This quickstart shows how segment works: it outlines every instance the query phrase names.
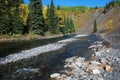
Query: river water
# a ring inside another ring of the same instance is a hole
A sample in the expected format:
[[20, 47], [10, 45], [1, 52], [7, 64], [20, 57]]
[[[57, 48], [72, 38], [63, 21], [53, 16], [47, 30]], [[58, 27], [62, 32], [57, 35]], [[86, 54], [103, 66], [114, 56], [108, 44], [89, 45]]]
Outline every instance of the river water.
[[66, 39], [72, 37], [76, 35], [69, 35], [60, 37], [46, 39], [36, 40], [23, 41], [13, 42], [0, 42], [0, 57], [2, 57], [6, 56], [10, 54], [21, 52], [21, 51], [30, 49], [40, 46], [46, 45], [50, 43], [54, 43], [60, 40]]
[[[67, 41], [61, 41], [59, 40], [62, 40], [66, 38], [70, 38], [72, 36], [66, 37], [56, 38], [43, 40], [37, 41], [30, 41], [29, 45], [26, 45], [29, 43], [25, 42], [24, 43], [25, 45], [30, 47], [25, 48], [27, 47], [20, 45], [20, 43], [22, 44], [23, 42], [22, 43], [20, 42], [17, 48], [17, 44], [15, 45], [16, 47], [11, 48], [11, 50], [10, 51], [14, 50], [15, 49], [19, 49], [16, 52], [21, 50], [28, 49], [41, 45], [44, 45], [49, 43], [53, 43], [60, 41], [60, 42], [57, 44], [66, 44], [66, 45], [59, 49], [58, 50], [46, 52], [30, 58], [18, 60], [19, 61], [11, 62], [9, 63], [4, 65], [0, 65], [0, 70], [1, 68], [0, 75], [2, 76], [0, 76], [2, 80], [9, 80], [12, 73], [14, 73], [16, 70], [24, 68], [40, 68], [42, 64], [43, 65], [44, 65], [47, 67], [41, 70], [42, 75], [38, 78], [35, 80], [49, 80], [49, 78], [50, 74], [61, 71], [61, 70], [65, 68], [63, 67], [64, 63], [64, 60], [71, 57], [76, 56], [85, 57], [87, 61], [89, 59], [92, 53], [91, 52], [88, 48], [89, 45], [93, 42], [97, 40], [99, 40], [97, 39], [99, 38], [94, 35], [88, 35], [90, 36], [77, 37], [73, 38], [76, 39], [71, 42]], [[7, 50], [6, 52], [6, 55], [7, 55], [8, 53], [9, 54]], [[19, 48], [21, 47], [20, 46], [22, 47], [24, 48]], [[1, 56], [5, 56], [5, 55], [3, 55]], [[42, 44], [37, 44], [40, 43]], [[44, 42], [45, 40], [45, 44]], [[7, 49], [6, 47], [5, 49]], [[4, 53], [3, 51], [2, 53]], [[11, 52], [9, 52], [11, 53], [13, 52]], [[20, 80], [19, 78], [18, 80]], [[47, 40], [47, 43], [46, 42]]]

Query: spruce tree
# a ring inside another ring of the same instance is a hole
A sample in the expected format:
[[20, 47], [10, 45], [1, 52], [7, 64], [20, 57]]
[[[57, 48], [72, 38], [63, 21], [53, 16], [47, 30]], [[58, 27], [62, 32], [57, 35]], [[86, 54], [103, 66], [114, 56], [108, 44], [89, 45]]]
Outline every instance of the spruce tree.
[[22, 34], [23, 28], [22, 21], [19, 15], [19, 10], [20, 0], [17, 1], [13, 0], [9, 0], [6, 2], [5, 0], [1, 0], [0, 2], [0, 6], [3, 6], [1, 7], [0, 8], [1, 12], [0, 10], [1, 13], [0, 14], [1, 21], [0, 22], [0, 34], [11, 34], [9, 35], [16, 34]]
[[50, 16], [49, 12], [50, 14], [49, 4], [47, 7], [46, 17], [47, 17], [46, 23], [48, 27], [50, 23]]
[[74, 33], [75, 31], [74, 23], [73, 23], [72, 19], [67, 17], [68, 18], [64, 18], [64, 27], [61, 28], [61, 32], [65, 34], [70, 33]]
[[66, 25], [67, 29], [67, 33], [71, 32], [70, 31], [70, 19], [67, 17], [65, 25]]
[[[11, 0], [7, 2], [9, 2], [9, 6], [10, 4], [11, 6], [9, 10], [10, 10], [9, 19], [10, 17], [10, 22], [9, 29], [10, 29], [9, 33], [10, 35], [15, 34], [22, 34], [23, 32], [23, 25], [22, 18], [20, 16], [20, 8], [19, 7], [21, 3], [21, 0], [15, 1], [16, 0]], [[11, 9], [14, 8], [14, 10]]]
[[[4, 33], [4, 27], [5, 27], [5, 18], [4, 17], [6, 17], [4, 16], [5, 15], [5, 9], [6, 9], [5, 2], [4, 0], [0, 0], [0, 35], [2, 35]], [[4, 9], [5, 8], [5, 9]]]
[[46, 27], [44, 22], [44, 18], [42, 13], [42, 9], [43, 9], [41, 0], [31, 0], [29, 7], [30, 12], [29, 15], [29, 25], [31, 32], [35, 33], [33, 34], [37, 34], [44, 35], [45, 33], [47, 28]]
[[51, 2], [49, 10], [50, 10], [49, 13], [49, 27], [48, 28], [50, 32], [54, 34], [58, 34], [59, 32], [58, 19], [58, 18], [55, 13], [55, 9], [54, 5], [53, 0], [51, 0]]
[[60, 10], [61, 9], [59, 4], [57, 7], [57, 10]]
[[64, 35], [68, 33], [68, 28], [67, 23], [67, 19], [68, 18], [64, 17], [64, 26], [59, 28], [61, 29], [60, 30]]
[[66, 34], [69, 33], [70, 30], [69, 25], [70, 27], [69, 22], [69, 18], [67, 18], [69, 17], [65, 18], [65, 32]]
[[97, 23], [95, 19], [93, 29], [92, 33], [96, 33], [97, 31]]
[[73, 33], [75, 32], [75, 29], [73, 21], [70, 17], [69, 19], [69, 27], [70, 31], [68, 32]]

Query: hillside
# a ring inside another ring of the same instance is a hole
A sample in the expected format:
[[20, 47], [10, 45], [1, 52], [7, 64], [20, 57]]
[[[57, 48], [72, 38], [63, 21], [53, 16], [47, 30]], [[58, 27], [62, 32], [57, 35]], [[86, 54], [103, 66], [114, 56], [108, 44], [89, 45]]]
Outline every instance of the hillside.
[[98, 29], [99, 31], [97, 32], [102, 33], [109, 33], [119, 28], [120, 28], [120, 6], [118, 7], [117, 7], [113, 9], [112, 9], [108, 12], [105, 14], [101, 14], [97, 20], [98, 22]]
[[95, 20], [97, 21], [98, 31], [98, 33], [110, 33], [110, 32], [115, 30], [120, 27], [120, 6], [115, 8], [114, 8], [109, 11], [106, 13], [105, 14], [103, 13], [104, 9], [102, 8], [100, 9], [88, 10], [84, 12], [79, 12], [81, 13], [74, 14], [74, 18], [73, 19], [77, 29], [77, 31], [75, 32], [80, 33], [82, 34], [86, 32], [89, 33], [92, 31], [93, 24]]
[[[108, 41], [114, 46], [112, 47], [119, 48], [120, 46], [120, 6], [113, 8], [108, 11], [107, 13], [103, 13], [104, 9], [101, 8], [101, 9], [94, 10], [93, 12], [88, 11], [89, 13], [89, 15], [86, 14], [88, 13], [86, 12], [82, 13], [84, 14], [80, 13], [77, 15], [82, 15], [78, 17], [76, 14], [75, 22], [76, 20], [78, 24], [79, 23], [79, 25], [77, 29], [77, 33], [83, 34], [87, 34], [92, 32], [93, 26], [95, 19], [97, 22], [97, 31], [98, 29], [97, 34], [105, 35], [104, 36], [104, 38]], [[88, 16], [86, 17], [82, 17], [85, 15], [86, 15]], [[85, 24], [83, 24], [83, 21], [85, 21]], [[81, 22], [83, 25], [80, 24]]]
[[[79, 14], [80, 16], [76, 16], [76, 18], [74, 18], [79, 20], [76, 20], [77, 21], [76, 23], [78, 23], [79, 25], [78, 25], [77, 33], [80, 33], [80, 34], [88, 34], [92, 32], [94, 21], [102, 14], [102, 9], [94, 9], [94, 10], [89, 10], [89, 11], [82, 13]], [[80, 21], [78, 22], [78, 21]], [[82, 24], [82, 25], [81, 25]]]
[[98, 33], [104, 34], [106, 39], [111, 43], [111, 46], [112, 44], [114, 48], [120, 48], [120, 6], [118, 7], [117, 7], [113, 9], [112, 9], [108, 12], [105, 14], [103, 14], [99, 17], [98, 22]]
[[118, 48], [120, 47], [120, 6], [116, 7], [115, 7], [111, 9], [106, 13], [104, 13], [104, 9], [103, 8], [95, 9], [89, 9], [83, 12], [75, 13], [76, 12], [72, 13], [73, 15], [73, 20], [76, 27], [76, 33], [81, 34], [89, 34], [91, 33], [93, 29], [93, 25], [95, 20], [97, 21], [97, 34], [105, 35], [104, 36], [104, 38], [110, 42], [113, 46], [113, 47]]
[[[97, 9], [93, 8], [92, 9], [85, 6], [78, 6], [72, 7], [68, 6], [70, 7], [66, 6], [65, 7], [61, 7], [61, 11], [63, 16], [71, 17], [74, 22], [75, 27], [76, 31], [76, 33], [81, 33], [85, 30], [81, 30], [83, 27], [84, 29], [84, 25], [85, 27], [88, 23], [88, 27], [90, 22], [91, 23], [93, 23], [94, 19], [93, 20], [94, 14]], [[91, 21], [91, 19], [93, 19], [92, 22]]]

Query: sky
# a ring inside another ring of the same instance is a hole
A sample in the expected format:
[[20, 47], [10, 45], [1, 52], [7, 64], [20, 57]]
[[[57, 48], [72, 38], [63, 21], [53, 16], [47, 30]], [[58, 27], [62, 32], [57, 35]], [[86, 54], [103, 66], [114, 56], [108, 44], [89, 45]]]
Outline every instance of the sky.
[[[96, 6], [101, 7], [106, 6], [104, 5], [110, 1], [112, 0], [54, 0], [55, 7], [56, 6], [58, 5], [63, 6], [82, 6], [95, 7]], [[51, 0], [42, 0], [43, 5], [49, 5]], [[27, 4], [29, 4], [29, 0], [25, 0], [23, 1]]]

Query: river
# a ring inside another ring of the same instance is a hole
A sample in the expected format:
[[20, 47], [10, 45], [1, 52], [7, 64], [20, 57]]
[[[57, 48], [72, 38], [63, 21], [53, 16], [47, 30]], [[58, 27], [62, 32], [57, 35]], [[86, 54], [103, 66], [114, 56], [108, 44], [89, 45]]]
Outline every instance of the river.
[[[0, 65], [1, 70], [0, 73], [1, 76], [0, 76], [2, 80], [9, 80], [12, 73], [14, 73], [16, 70], [24, 68], [41, 68], [42, 65], [45, 65], [45, 68], [41, 70], [42, 75], [38, 78], [35, 80], [48, 80], [50, 75], [51, 74], [57, 72], [58, 72], [63, 69], [64, 60], [71, 57], [76, 56], [85, 57], [87, 61], [90, 58], [91, 54], [92, 54], [88, 48], [89, 45], [93, 42], [99, 39], [95, 35], [81, 36], [77, 35], [79, 36], [73, 37], [73, 36], [57, 38], [42, 40], [36, 41], [30, 41], [29, 46], [27, 42], [24, 42], [17, 42], [19, 43], [18, 46], [20, 47], [20, 45], [23, 48], [19, 48], [18, 48], [16, 43], [16, 47], [11, 48], [11, 50], [10, 51], [17, 49], [17, 51], [15, 52], [22, 50], [30, 49], [41, 45], [42, 46], [46, 49], [42, 50], [44, 51], [51, 48], [52, 49], [51, 47], [47, 47], [49, 46], [53, 46], [52, 47], [59, 45], [57, 46], [64, 45], [59, 48], [55, 50], [52, 50], [45, 52], [42, 53], [32, 57], [33, 56], [29, 56], [29, 58], [24, 57], [22, 56], [23, 58], [20, 57], [20, 59], [14, 59], [14, 56], [10, 55], [11, 56], [7, 56], [1, 57], [0, 62], [2, 63], [2, 62], [6, 64], [1, 64]], [[35, 51], [34, 53], [36, 54], [36, 50], [39, 49], [41, 49], [37, 52], [42, 51], [40, 50], [44, 48], [39, 47], [34, 49]], [[29, 52], [31, 52], [31, 54], [33, 50], [30, 50]], [[22, 54], [21, 52], [17, 54]], [[68, 40], [63, 40], [63, 39], [67, 39]], [[24, 43], [24, 46], [21, 45]], [[50, 42], [52, 44], [50, 45], [49, 44]], [[48, 46], [45, 46], [43, 45], [48, 45]], [[25, 53], [28, 52], [26, 50]], [[25, 56], [27, 54], [24, 54], [24, 55]], [[8, 54], [10, 54], [9, 53], [5, 53]], [[14, 61], [9, 61], [12, 60], [13, 60]], [[40, 43], [42, 44], [37, 44]], [[10, 48], [5, 48], [8, 49]], [[12, 44], [14, 45], [14, 43]], [[26, 47], [27, 45], [27, 49]], [[3, 51], [2, 53], [4, 53]], [[16, 53], [15, 55], [17, 55]], [[11, 58], [12, 56], [12, 59]]]
[[21, 51], [30, 49], [40, 46], [47, 45], [48, 44], [57, 42], [57, 41], [69, 38], [75, 36], [75, 34], [73, 35], [68, 35], [60, 37], [46, 39], [36, 40], [23, 41], [13, 42], [0, 42], [0, 57], [4, 57], [10, 54], [21, 52]]

